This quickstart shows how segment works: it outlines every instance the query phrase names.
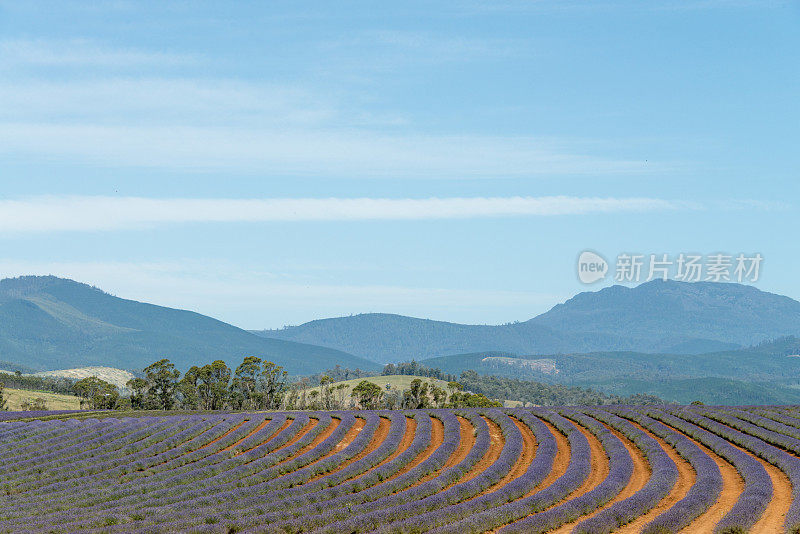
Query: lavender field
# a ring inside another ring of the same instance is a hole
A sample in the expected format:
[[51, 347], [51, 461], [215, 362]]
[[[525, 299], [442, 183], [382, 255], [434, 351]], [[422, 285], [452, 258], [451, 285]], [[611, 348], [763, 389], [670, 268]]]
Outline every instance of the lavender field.
[[800, 407], [633, 407], [629, 406], [514, 409], [306, 412], [122, 416], [118, 414], [46, 412], [0, 414], [0, 532], [287, 532], [500, 533], [563, 532], [589, 533], [800, 532]]

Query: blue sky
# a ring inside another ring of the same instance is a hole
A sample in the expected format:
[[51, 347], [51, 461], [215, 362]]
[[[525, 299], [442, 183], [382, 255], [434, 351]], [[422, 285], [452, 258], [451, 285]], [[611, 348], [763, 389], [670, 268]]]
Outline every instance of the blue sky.
[[2, 2], [0, 9], [0, 275], [55, 274], [91, 283], [119, 296], [195, 310], [247, 328], [277, 327], [327, 316], [379, 311], [473, 323], [497, 323], [530, 318], [580, 291], [609, 285], [610, 280], [588, 287], [577, 281], [575, 261], [582, 249], [596, 250], [612, 261], [619, 253], [761, 253], [765, 259], [758, 287], [800, 298], [800, 248], [797, 244], [800, 154], [800, 5], [796, 2], [688, 0], [681, 2], [418, 2], [272, 3]]

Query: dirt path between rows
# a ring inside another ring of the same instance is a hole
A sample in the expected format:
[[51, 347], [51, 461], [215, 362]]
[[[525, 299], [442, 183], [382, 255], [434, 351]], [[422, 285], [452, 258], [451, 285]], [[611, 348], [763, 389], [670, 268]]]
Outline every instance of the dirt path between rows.
[[406, 451], [411, 445], [415, 437], [417, 424], [414, 418], [406, 416], [406, 426], [404, 435], [399, 445], [387, 458], [380, 462], [370, 469], [363, 473], [355, 476], [354, 480], [368, 474], [372, 471], [394, 460], [398, 456]]
[[260, 431], [270, 423], [270, 419], [264, 419], [257, 427], [250, 432], [244, 437], [233, 444], [221, 450], [220, 452], [226, 452], [233, 449], [249, 438], [254, 435]]
[[[763, 465], [771, 479], [773, 487], [773, 494], [771, 500], [762, 516], [752, 528], [750, 532], [761, 534], [784, 533], [783, 527], [786, 514], [792, 502], [792, 486], [787, 476], [779, 468], [760, 458], [751, 452], [729, 441], [732, 446], [750, 455]], [[734, 432], [746, 434], [720, 421], [714, 421]]]
[[293, 420], [287, 418], [281, 427], [276, 430], [262, 442], [255, 446], [245, 450], [237, 452], [234, 456], [238, 456], [244, 454], [262, 446], [266, 444], [282, 432], [292, 424]]
[[489, 428], [490, 440], [490, 445], [487, 451], [481, 459], [463, 476], [443, 491], [454, 485], [469, 481], [483, 473], [487, 468], [497, 461], [505, 445], [505, 439], [498, 424], [486, 417], [482, 416], [486, 422]]
[[444, 442], [444, 426], [442, 422], [435, 418], [431, 418], [431, 437], [429, 445], [415, 458], [407, 464], [396, 473], [387, 479], [386, 482], [403, 475], [430, 457], [438, 447], [442, 446]]
[[471, 498], [467, 500], [470, 500], [475, 497], [491, 493], [500, 489], [507, 484], [525, 474], [532, 462], [535, 456], [537, 447], [536, 438], [529, 427], [514, 417], [510, 417], [521, 433], [523, 441], [523, 447], [520, 455], [511, 469], [500, 481]]
[[[332, 475], [340, 471], [353, 463], [358, 461], [377, 449], [386, 439], [389, 433], [390, 425], [390, 421], [386, 418], [380, 417], [379, 425], [370, 441], [365, 448], [360, 451], [353, 457], [342, 462], [333, 469], [326, 473], [322, 473], [310, 479], [308, 482], [312, 482], [324, 476]], [[365, 425], [365, 421], [360, 418], [356, 420], [362, 422], [355, 430], [356, 424], [340, 443], [336, 446], [334, 450], [325, 455], [321, 460], [330, 456], [346, 448], [356, 437], [362, 430]]]
[[232, 433], [249, 421], [245, 420], [237, 425], [231, 428], [218, 437], [213, 440], [190, 452], [195, 452], [206, 448], [212, 446]]
[[638, 534], [644, 526], [669, 509], [686, 496], [688, 492], [697, 480], [697, 475], [693, 467], [677, 453], [675, 449], [661, 438], [657, 436], [634, 421], [628, 421], [633, 425], [657, 441], [661, 447], [675, 464], [678, 470], [678, 477], [672, 489], [667, 496], [663, 499], [652, 509], [619, 530], [620, 534]]

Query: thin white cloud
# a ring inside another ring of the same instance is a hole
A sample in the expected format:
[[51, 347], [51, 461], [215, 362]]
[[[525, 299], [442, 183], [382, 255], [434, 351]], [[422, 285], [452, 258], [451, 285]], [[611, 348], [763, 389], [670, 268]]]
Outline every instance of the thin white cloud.
[[188, 55], [167, 53], [159, 51], [150, 51], [131, 48], [110, 48], [88, 39], [47, 40], [8, 39], [0, 41], [0, 66], [29, 67], [84, 67], [123, 68], [147, 66], [171, 66], [194, 63], [195, 59]]
[[380, 178], [384, 177], [421, 178], [491, 178], [566, 175], [613, 175], [651, 172], [662, 167], [640, 161], [613, 159], [576, 154], [552, 141], [544, 139], [514, 137], [413, 135], [349, 129], [162, 126], [26, 123], [7, 123], [0, 123], [0, 155], [25, 158], [36, 157], [51, 161], [64, 161], [114, 167], [119, 166], [192, 170], [265, 172], [273, 176], [284, 174], [323, 177]]
[[575, 215], [599, 213], [639, 212], [687, 208], [687, 204], [654, 198], [605, 198], [560, 196], [546, 197], [434, 198], [347, 198], [193, 199], [183, 198], [163, 199], [132, 197], [77, 196], [59, 197], [46, 196], [19, 200], [0, 200], [0, 232], [12, 233], [23, 232], [98, 231], [136, 228], [175, 223], [214, 223], [296, 221], [429, 220], [499, 217]]

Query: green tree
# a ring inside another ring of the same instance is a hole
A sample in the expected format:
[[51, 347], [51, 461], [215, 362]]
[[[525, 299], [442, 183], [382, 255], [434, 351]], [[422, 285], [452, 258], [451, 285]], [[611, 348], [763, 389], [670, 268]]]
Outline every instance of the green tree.
[[409, 409], [418, 409], [430, 407], [430, 400], [428, 394], [428, 383], [416, 378], [411, 381], [410, 389], [404, 391], [403, 400], [403, 407]]
[[437, 408], [441, 408], [445, 406], [447, 399], [447, 392], [442, 388], [433, 384], [431, 387], [431, 394], [433, 398], [433, 401]]
[[196, 366], [192, 366], [185, 374], [178, 384], [176, 390], [180, 405], [183, 409], [196, 410], [200, 408], [200, 399], [198, 389], [198, 375], [201, 369]]
[[319, 383], [320, 387], [321, 397], [321, 401], [323, 409], [330, 410], [334, 401], [333, 393], [333, 389], [331, 385], [334, 382], [332, 378], [324, 374], [320, 379]]
[[[287, 372], [280, 366], [272, 362], [268, 361], [263, 363], [263, 369], [259, 378], [258, 387], [258, 406], [262, 409], [272, 410], [281, 408], [287, 389]], [[304, 398], [301, 403], [305, 405]], [[302, 405], [300, 409], [305, 408]]]
[[215, 360], [215, 361], [200, 368], [197, 375], [198, 383], [198, 390], [201, 403], [204, 409], [211, 410], [219, 410], [223, 409], [228, 398], [229, 389], [228, 389], [231, 377], [231, 371], [223, 360]]
[[362, 409], [377, 409], [384, 393], [380, 386], [371, 382], [363, 379], [358, 385], [353, 388], [352, 392], [355, 396], [359, 404]]
[[231, 387], [231, 394], [233, 401], [237, 408], [244, 409], [253, 409], [257, 407], [258, 403], [257, 395], [258, 377], [261, 368], [262, 360], [254, 356], [246, 356], [243, 361], [236, 369]]
[[47, 407], [45, 399], [38, 397], [32, 400], [27, 399], [21, 403], [21, 407], [23, 411], [46, 411]]
[[172, 409], [175, 403], [174, 395], [176, 388], [180, 373], [168, 359], [161, 359], [144, 369], [148, 385], [147, 390], [147, 396], [158, 408], [166, 410]]
[[4, 394], [4, 388], [5, 386], [3, 382], [0, 382], [0, 411], [6, 411], [7, 409], [7, 403]]
[[133, 378], [126, 383], [126, 387], [130, 389], [132, 393], [130, 400], [132, 409], [137, 410], [146, 409], [148, 382], [142, 378]]
[[77, 381], [73, 386], [73, 391], [80, 398], [81, 409], [85, 406], [91, 409], [105, 409], [112, 410], [118, 408], [120, 397], [118, 389], [112, 384], [102, 380], [95, 376], [91, 376]]

